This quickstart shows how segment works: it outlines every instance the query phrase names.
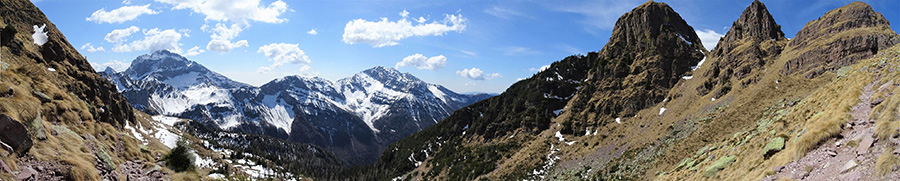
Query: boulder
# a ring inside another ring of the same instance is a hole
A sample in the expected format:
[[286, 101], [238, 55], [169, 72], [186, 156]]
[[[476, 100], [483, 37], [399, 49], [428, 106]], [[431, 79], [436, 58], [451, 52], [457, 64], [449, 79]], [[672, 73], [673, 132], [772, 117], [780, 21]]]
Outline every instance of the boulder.
[[52, 100], [51, 97], [44, 93], [37, 91], [33, 91], [33, 95], [39, 99], [40, 99], [41, 102], [48, 102]]
[[46, 140], [47, 138], [47, 134], [41, 116], [37, 116], [32, 122], [30, 125], [31, 132], [34, 137], [39, 140]]
[[727, 156], [721, 158], [708, 167], [707, 168], [703, 173], [705, 177], [710, 177], [715, 176], [718, 172], [722, 170], [737, 160], [735, 156]]
[[844, 173], [846, 173], [853, 169], [857, 167], [858, 165], [854, 160], [850, 160], [842, 167], [841, 171], [842, 175]]
[[780, 151], [784, 148], [785, 143], [785, 139], [782, 137], [777, 137], [773, 139], [764, 147], [765, 152], [764, 153], [764, 157], [767, 158], [771, 157], [771, 156]]
[[5, 114], [0, 114], [0, 141], [6, 146], [1, 146], [7, 149], [13, 149], [9, 151], [16, 152], [20, 156], [27, 152], [31, 148], [33, 144], [28, 132], [24, 125], [18, 121], [12, 118]]
[[874, 142], [874, 138], [871, 137], [873, 136], [864, 136], [862, 140], [859, 144], [856, 151], [857, 151], [857, 154], [863, 154], [868, 153], [868, 151], [871, 146]]

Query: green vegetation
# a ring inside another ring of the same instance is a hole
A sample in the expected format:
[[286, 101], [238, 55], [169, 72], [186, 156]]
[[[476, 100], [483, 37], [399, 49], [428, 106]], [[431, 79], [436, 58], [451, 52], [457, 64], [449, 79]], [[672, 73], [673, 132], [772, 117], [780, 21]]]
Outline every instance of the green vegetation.
[[716, 161], [711, 165], [707, 167], [703, 174], [704, 176], [709, 177], [715, 176], [718, 172], [722, 170], [731, 164], [735, 162], [736, 158], [735, 156], [726, 156], [728, 157], [723, 157]]
[[165, 155], [163, 159], [168, 167], [175, 171], [180, 172], [193, 171], [196, 169], [193, 163], [198, 159], [191, 154], [192, 149], [188, 143], [182, 139], [177, 142], [177, 146], [171, 149], [169, 153]]

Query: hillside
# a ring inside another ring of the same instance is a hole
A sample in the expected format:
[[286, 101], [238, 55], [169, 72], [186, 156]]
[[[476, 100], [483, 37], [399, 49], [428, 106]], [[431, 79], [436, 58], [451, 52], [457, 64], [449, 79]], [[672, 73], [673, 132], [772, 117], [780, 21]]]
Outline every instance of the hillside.
[[[608, 180], [657, 179], [665, 180], [824, 179], [875, 180], [897, 176], [898, 158], [894, 149], [897, 132], [895, 102], [891, 102], [895, 83], [896, 60], [900, 59], [900, 40], [884, 18], [865, 3], [855, 2], [831, 11], [807, 24], [793, 39], [787, 39], [762, 2], [754, 1], [742, 13], [712, 51], [705, 53], [692, 29], [665, 3], [648, 2], [621, 16], [609, 41], [599, 53], [570, 57], [555, 63], [547, 70], [515, 84], [502, 94], [457, 111], [439, 124], [391, 145], [374, 166], [385, 173], [367, 172], [383, 178], [469, 180], [477, 179], [498, 180], [540, 179], [563, 180], [593, 179]], [[552, 80], [558, 72], [566, 87]], [[696, 65], [701, 58], [706, 59], [704, 64]], [[546, 91], [540, 87], [556, 87]]]

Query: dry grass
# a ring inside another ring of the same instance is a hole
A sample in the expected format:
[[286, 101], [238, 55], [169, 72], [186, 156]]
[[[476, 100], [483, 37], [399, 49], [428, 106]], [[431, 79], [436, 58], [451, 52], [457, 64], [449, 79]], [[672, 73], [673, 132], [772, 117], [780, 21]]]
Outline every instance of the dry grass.
[[880, 176], [885, 176], [892, 172], [895, 165], [900, 164], [900, 158], [899, 158], [893, 154], [894, 148], [892, 147], [886, 147], [884, 151], [882, 152], [881, 156], [879, 156], [875, 164], [875, 173]]

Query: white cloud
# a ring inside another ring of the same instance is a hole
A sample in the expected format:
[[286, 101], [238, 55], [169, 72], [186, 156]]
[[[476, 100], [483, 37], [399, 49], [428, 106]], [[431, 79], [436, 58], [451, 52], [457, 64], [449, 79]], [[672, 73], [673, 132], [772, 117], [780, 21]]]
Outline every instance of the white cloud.
[[154, 0], [158, 2], [173, 5], [173, 9], [188, 9], [194, 12], [205, 15], [205, 21], [230, 21], [232, 26], [226, 26], [218, 22], [212, 29], [207, 25], [203, 25], [203, 30], [207, 32], [211, 32], [211, 39], [206, 48], [208, 50], [226, 53], [236, 48], [249, 46], [247, 40], [232, 41], [241, 31], [249, 27], [249, 21], [255, 21], [269, 23], [280, 23], [288, 21], [288, 19], [278, 17], [283, 13], [289, 9], [285, 2], [278, 0], [267, 5], [261, 5], [259, 0]]
[[121, 3], [126, 4], [131, 4], [131, 0], [123, 0], [123, 2]]
[[173, 9], [188, 9], [206, 16], [204, 20], [221, 21], [230, 21], [241, 24], [247, 24], [250, 20], [269, 23], [279, 23], [287, 21], [287, 19], [278, 17], [288, 9], [287, 4], [280, 0], [275, 1], [267, 6], [260, 6], [260, 0], [154, 0], [158, 2], [173, 5]]
[[190, 34], [188, 34], [192, 31], [189, 29], [179, 29], [178, 31], [180, 34], [181, 32], [183, 36], [186, 37], [190, 37]]
[[410, 13], [406, 10], [404, 10], [398, 14], [400, 15], [400, 16], [404, 18], [407, 18]]
[[94, 47], [91, 43], [87, 43], [80, 47], [81, 50], [85, 50], [89, 52], [100, 52], [105, 51], [104, 47], [100, 46], [101, 47]]
[[183, 55], [188, 56], [193, 56], [198, 55], [205, 52], [206, 51], [201, 49], [197, 46], [193, 46], [195, 47], [188, 49], [186, 53]]
[[93, 62], [90, 64], [94, 67], [95, 71], [104, 71], [107, 67], [111, 68], [117, 72], [120, 72], [125, 70], [130, 66], [130, 62], [124, 62], [117, 60], [113, 60], [108, 62], [100, 63], [93, 63]]
[[478, 55], [477, 53], [469, 51], [463, 50], [458, 50], [462, 53], [469, 56], [470, 57], [477, 57]]
[[513, 47], [508, 47], [502, 50], [505, 52], [503, 53], [509, 56], [520, 55], [529, 55], [538, 54], [541, 52], [532, 49], [530, 48], [525, 47], [511, 46]]
[[413, 66], [419, 69], [435, 70], [440, 69], [444, 67], [446, 63], [446, 57], [442, 55], [435, 56], [431, 57], [427, 57], [417, 53], [418, 54], [411, 55], [406, 57], [400, 62], [396, 63], [396, 67]]
[[549, 68], [551, 66], [549, 65], [545, 65], [543, 66], [542, 66], [538, 68], [530, 68], [529, 71], [534, 72], [538, 72], [543, 71]]
[[473, 68], [469, 69], [465, 69], [457, 71], [456, 73], [461, 76], [472, 80], [489, 80], [495, 78], [501, 77], [502, 76], [498, 73], [485, 73], [481, 70], [477, 68]]
[[309, 69], [308, 65], [311, 61], [307, 55], [303, 51], [298, 48], [299, 44], [274, 43], [260, 47], [257, 52], [262, 53], [270, 60], [268, 61], [273, 61], [273, 64], [268, 67], [259, 67], [258, 72], [262, 73], [267, 72], [282, 65], [286, 63], [299, 64], [303, 65], [300, 71], [305, 71]]
[[718, 33], [713, 30], [707, 29], [703, 30], [699, 30], [695, 32], [699, 37], [701, 40], [701, 42], [706, 49], [711, 51], [716, 45], [721, 37], [725, 36], [724, 35]]
[[423, 17], [420, 16], [417, 20], [416, 18], [416, 22], [421, 23], [423, 23], [427, 21], [427, 19]]
[[130, 35], [141, 30], [139, 28], [135, 26], [131, 26], [131, 27], [123, 29], [115, 29], [106, 35], [104, 39], [108, 42], [113, 43], [120, 43], [126, 41], [125, 37], [126, 38], [130, 36]]
[[34, 33], [32, 34], [33, 42], [39, 46], [45, 44], [48, 40], [47, 32], [45, 31], [46, 25], [47, 24], [42, 24], [42, 26], [33, 25]]
[[525, 15], [520, 12], [509, 9], [496, 6], [493, 6], [490, 8], [482, 11], [493, 16], [504, 19], [509, 19], [515, 16], [523, 16]]
[[317, 33], [316, 29], [312, 29], [308, 31], [307, 30], [307, 34], [313, 35], [317, 35]]
[[208, 50], [226, 53], [231, 51], [232, 49], [249, 46], [247, 40], [240, 40], [235, 42], [231, 42], [244, 28], [237, 24], [233, 24], [230, 26], [226, 26], [221, 23], [217, 23], [214, 28], [204, 25], [201, 29], [208, 32], [212, 32], [211, 36], [210, 36], [212, 40], [209, 42], [206, 48]]
[[179, 42], [181, 38], [181, 34], [172, 29], [161, 30], [157, 28], [147, 29], [142, 30], [143, 34], [145, 35], [143, 39], [134, 41], [127, 44], [123, 44], [119, 43], [111, 49], [115, 52], [128, 52], [144, 50], [156, 51], [157, 50], [168, 50], [177, 53], [182, 53]]
[[[466, 20], [461, 14], [453, 15], [445, 15], [445, 18], [440, 22], [435, 21], [431, 23], [426, 24], [417, 20], [418, 24], [414, 25], [411, 21], [407, 19], [408, 15], [401, 12], [402, 19], [395, 21], [390, 21], [386, 18], [383, 18], [379, 21], [368, 21], [361, 19], [352, 20], [347, 23], [345, 27], [342, 41], [347, 44], [366, 43], [376, 47], [381, 47], [397, 45], [399, 40], [414, 36], [438, 36], [443, 35], [447, 32], [452, 31], [460, 32], [466, 29]], [[419, 20], [425, 20], [421, 16]]]
[[[141, 6], [125, 6], [115, 9], [111, 11], [107, 11], [103, 8], [92, 13], [90, 17], [84, 18], [88, 21], [92, 21], [98, 23], [121, 23], [135, 19], [139, 16], [145, 14], [158, 14], [159, 12], [149, 9], [149, 4]], [[128, 4], [127, 0], [124, 3]]]

